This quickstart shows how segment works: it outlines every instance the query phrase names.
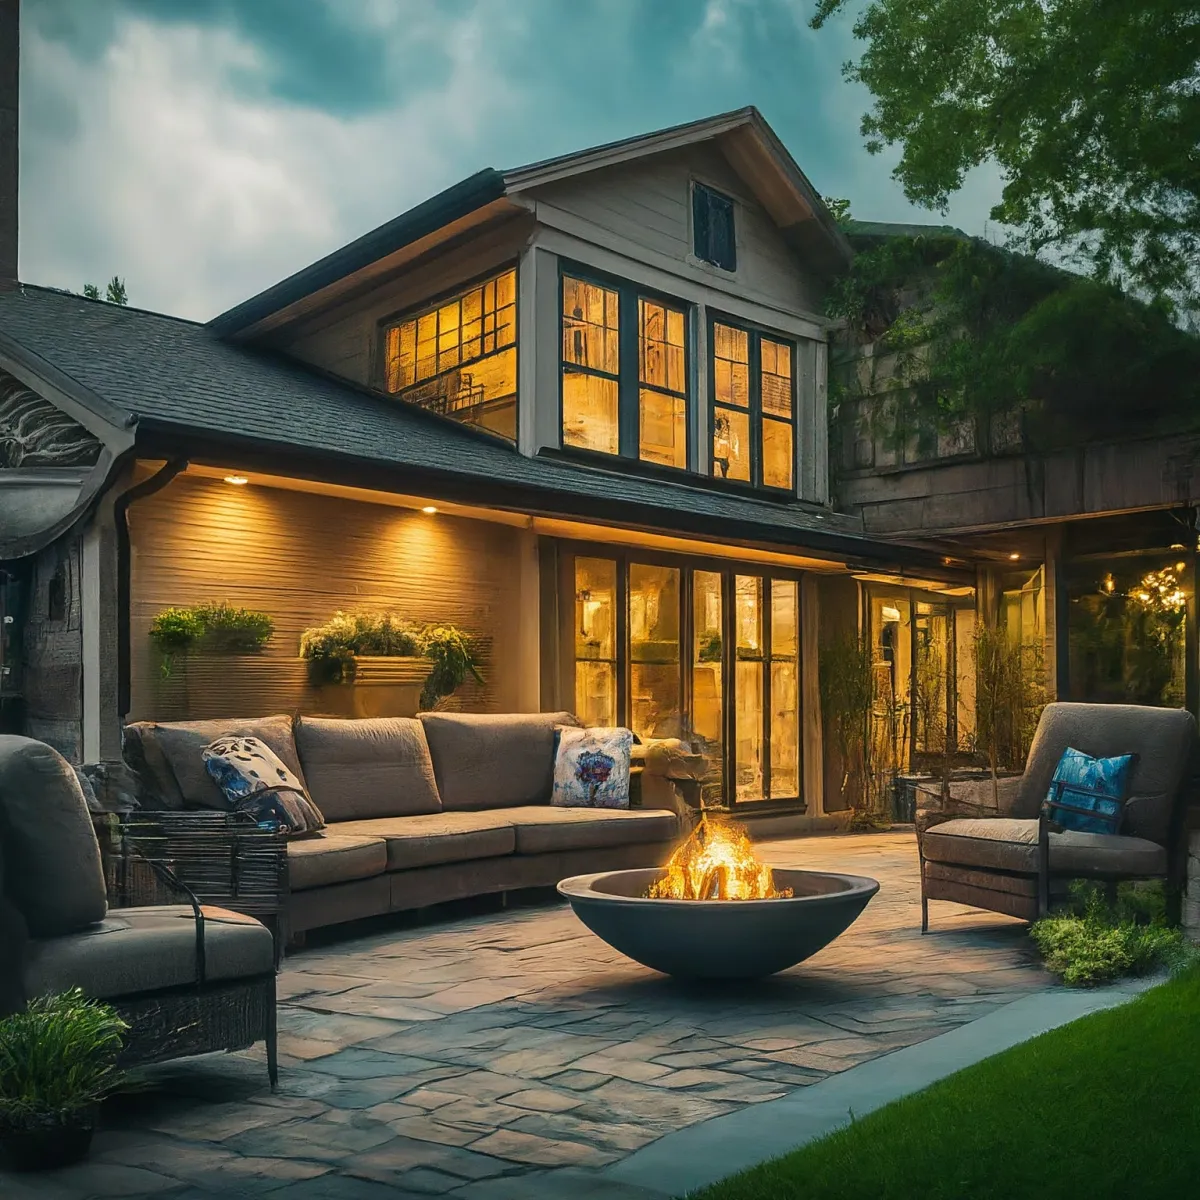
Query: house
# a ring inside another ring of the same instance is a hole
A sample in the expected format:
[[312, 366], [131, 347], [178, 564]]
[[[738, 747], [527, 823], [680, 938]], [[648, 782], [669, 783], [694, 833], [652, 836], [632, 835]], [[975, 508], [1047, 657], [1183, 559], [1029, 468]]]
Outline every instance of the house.
[[[842, 804], [823, 743], [818, 686], [819, 647], [839, 628], [856, 626], [862, 586], [873, 580], [906, 587], [929, 637], [970, 639], [976, 574], [967, 558], [865, 534], [862, 518], [833, 511], [828, 478], [825, 290], [850, 261], [849, 244], [790, 154], [755, 109], [746, 109], [513, 170], [482, 171], [203, 325], [10, 281], [0, 296], [0, 547], [5, 720], [81, 762], [119, 758], [123, 721], [322, 710], [297, 654], [300, 631], [345, 609], [394, 609], [417, 621], [454, 622], [481, 653], [483, 682], [459, 689], [454, 704], [484, 711], [574, 710], [591, 724], [628, 724], [639, 736], [689, 736], [706, 750], [705, 802], [753, 813], [783, 810], [819, 818]], [[166, 607], [221, 600], [270, 613], [277, 631], [262, 655], [186, 663], [165, 676], [148, 634], [153, 618]], [[907, 670], [898, 640], [891, 669]]]

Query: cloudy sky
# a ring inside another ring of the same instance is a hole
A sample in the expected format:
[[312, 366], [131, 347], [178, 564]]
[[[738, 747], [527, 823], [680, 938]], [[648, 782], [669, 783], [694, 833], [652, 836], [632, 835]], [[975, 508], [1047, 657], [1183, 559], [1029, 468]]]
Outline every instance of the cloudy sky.
[[[501, 169], [750, 104], [758, 106], [822, 194], [850, 198], [855, 216], [878, 220], [939, 219], [912, 209], [890, 177], [894, 157], [867, 155], [857, 128], [867, 95], [841, 78], [840, 66], [855, 50], [846, 18], [817, 34], [807, 27], [814, 0], [22, 0], [21, 229], [20, 273], [24, 281], [74, 289], [121, 274], [134, 305], [204, 320], [486, 165]], [[999, 185], [985, 169], [958, 196], [948, 219], [980, 234]]]

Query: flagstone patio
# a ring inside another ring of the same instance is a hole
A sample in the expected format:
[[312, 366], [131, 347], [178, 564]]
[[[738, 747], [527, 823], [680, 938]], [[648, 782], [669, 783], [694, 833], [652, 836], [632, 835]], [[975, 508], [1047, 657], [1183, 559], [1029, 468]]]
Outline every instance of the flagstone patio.
[[1051, 986], [1019, 922], [950, 904], [934, 904], [930, 936], [920, 936], [917, 861], [912, 832], [895, 833], [799, 838], [764, 843], [762, 858], [780, 866], [847, 870], [879, 879], [881, 890], [849, 932], [808, 962], [763, 982], [720, 986], [683, 985], [630, 963], [584, 929], [565, 905], [543, 904], [331, 941], [288, 957], [280, 978], [280, 1087], [270, 1094], [261, 1050], [188, 1061], [150, 1071], [152, 1090], [111, 1101], [88, 1163], [37, 1178], [0, 1175], [4, 1200], [81, 1200], [85, 1197], [270, 1195], [286, 1200], [363, 1200], [432, 1195], [496, 1198], [661, 1196], [606, 1180], [603, 1169], [664, 1135], [763, 1101], [968, 1023], [1023, 995]]

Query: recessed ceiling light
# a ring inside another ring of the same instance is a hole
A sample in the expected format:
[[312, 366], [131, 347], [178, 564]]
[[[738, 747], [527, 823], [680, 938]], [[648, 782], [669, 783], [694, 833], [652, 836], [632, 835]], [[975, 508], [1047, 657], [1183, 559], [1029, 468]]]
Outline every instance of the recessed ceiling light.
[[1008, 556], [1010, 560], [1019, 560], [1020, 556], [1019, 552], [1010, 552]]
[[421, 512], [427, 514], [435, 514], [439, 510], [434, 506], [428, 505], [422, 507]]
[[224, 482], [232, 485], [239, 486], [245, 485], [249, 482], [247, 477], [240, 475], [231, 474], [224, 477]]

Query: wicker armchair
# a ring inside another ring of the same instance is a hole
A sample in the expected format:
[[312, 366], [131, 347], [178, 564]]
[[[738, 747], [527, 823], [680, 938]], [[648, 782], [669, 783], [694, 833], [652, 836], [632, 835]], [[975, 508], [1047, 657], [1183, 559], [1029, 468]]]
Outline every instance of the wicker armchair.
[[[1128, 879], [1162, 879], [1167, 886], [1172, 910], [1177, 913], [1184, 873], [1184, 801], [1195, 763], [1196, 721], [1187, 711], [1139, 706], [1054, 703], [1043, 711], [1022, 776], [1000, 781], [994, 799], [991, 781], [951, 784], [949, 798], [924, 792], [917, 814], [923, 932], [928, 932], [928, 901], [934, 899], [953, 901], [1033, 921], [1046, 914], [1054, 894], [1065, 892], [1071, 879], [1087, 878], [1111, 884]], [[1050, 821], [1044, 801], [1060, 758], [1069, 746], [1095, 757], [1137, 753], [1121, 834], [1065, 831]]]

